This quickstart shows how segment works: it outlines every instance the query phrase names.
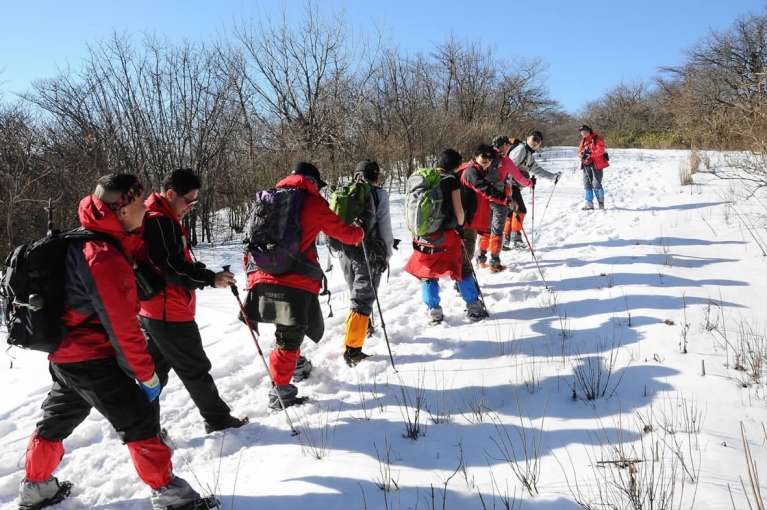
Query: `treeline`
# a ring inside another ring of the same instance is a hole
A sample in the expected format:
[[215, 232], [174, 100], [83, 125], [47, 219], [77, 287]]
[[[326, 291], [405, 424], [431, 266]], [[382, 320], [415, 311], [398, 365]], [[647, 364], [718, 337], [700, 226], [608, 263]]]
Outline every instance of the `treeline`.
[[520, 136], [533, 127], [546, 133], [546, 145], [578, 143], [577, 125], [586, 121], [607, 137], [608, 145], [630, 147], [763, 148], [767, 135], [766, 108], [765, 44], [766, 15], [741, 17], [727, 33], [711, 35], [688, 51], [686, 65], [667, 69], [650, 84], [621, 85], [587, 107], [578, 118], [567, 114], [546, 88], [546, 63], [537, 59], [502, 59], [480, 42], [468, 42], [449, 35], [425, 52], [410, 54], [384, 43], [381, 36], [358, 37], [341, 13], [331, 17], [320, 16], [317, 5], [308, 2], [299, 20], [288, 21], [287, 14], [237, 24], [219, 41], [175, 44], [147, 34], [139, 42], [117, 32], [108, 40], [92, 44], [80, 69], [37, 81], [20, 99], [0, 101], [0, 241], [7, 248], [41, 236], [45, 229], [44, 205], [52, 198], [59, 227], [75, 227], [78, 199], [90, 192], [98, 175], [117, 171], [135, 173], [153, 190], [157, 190], [164, 175], [174, 168], [191, 167], [203, 180], [200, 206], [189, 219], [191, 243], [212, 240], [219, 224], [233, 235], [242, 230], [254, 191], [274, 184], [298, 160], [314, 161], [331, 183], [348, 177], [359, 158], [376, 158], [395, 185], [447, 146], [468, 154], [471, 147], [500, 133]]

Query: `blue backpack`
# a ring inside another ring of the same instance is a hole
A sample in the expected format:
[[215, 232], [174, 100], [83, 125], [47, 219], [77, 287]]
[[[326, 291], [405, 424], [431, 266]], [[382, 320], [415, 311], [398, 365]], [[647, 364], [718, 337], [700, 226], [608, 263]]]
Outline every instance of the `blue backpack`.
[[279, 275], [290, 272], [300, 273], [322, 281], [324, 276], [318, 264], [313, 264], [300, 249], [302, 229], [299, 219], [304, 200], [305, 192], [299, 188], [272, 188], [257, 192], [248, 227], [249, 237], [243, 241], [246, 245], [245, 251], [247, 255], [244, 268], [249, 272], [258, 270], [271, 275]]

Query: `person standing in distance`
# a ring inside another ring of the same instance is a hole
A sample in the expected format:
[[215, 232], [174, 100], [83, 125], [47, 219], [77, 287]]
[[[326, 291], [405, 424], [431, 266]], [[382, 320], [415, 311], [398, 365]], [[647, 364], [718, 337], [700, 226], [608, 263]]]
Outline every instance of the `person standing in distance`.
[[601, 136], [587, 125], [583, 125], [578, 129], [582, 138], [578, 149], [578, 153], [581, 160], [581, 167], [583, 171], [583, 182], [585, 190], [585, 204], [582, 210], [594, 210], [593, 199], [596, 197], [600, 209], [604, 209], [604, 190], [602, 186], [603, 169], [609, 167], [609, 162], [605, 157], [605, 149], [604, 142]]

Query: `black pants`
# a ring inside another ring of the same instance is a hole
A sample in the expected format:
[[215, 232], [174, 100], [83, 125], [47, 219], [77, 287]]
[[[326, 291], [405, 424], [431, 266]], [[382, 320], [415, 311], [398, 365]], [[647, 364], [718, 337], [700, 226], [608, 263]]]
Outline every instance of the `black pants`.
[[223, 426], [227, 424], [230, 416], [230, 408], [224, 403], [210, 374], [211, 363], [203, 349], [201, 336], [196, 322], [171, 322], [147, 318], [140, 315], [139, 319], [142, 330], [147, 339], [148, 349], [155, 363], [155, 370], [162, 386], [166, 386], [170, 370], [173, 369], [187, 390], [205, 421], [212, 426]]
[[[516, 186], [511, 186], [511, 199], [518, 205], [517, 213], [522, 214], [527, 214], [526, 206], [523, 199], [520, 187]], [[509, 210], [508, 217], [513, 217], [514, 212], [511, 210]]]
[[160, 429], [154, 409], [137, 383], [120, 368], [115, 357], [74, 363], [50, 363], [49, 370], [53, 379], [53, 386], [42, 406], [44, 413], [43, 417], [37, 424], [37, 430], [40, 436], [51, 441], [61, 441], [70, 436], [77, 426], [85, 420], [93, 408], [100, 412], [113, 426], [121, 440], [126, 443], [150, 438], [159, 435]]

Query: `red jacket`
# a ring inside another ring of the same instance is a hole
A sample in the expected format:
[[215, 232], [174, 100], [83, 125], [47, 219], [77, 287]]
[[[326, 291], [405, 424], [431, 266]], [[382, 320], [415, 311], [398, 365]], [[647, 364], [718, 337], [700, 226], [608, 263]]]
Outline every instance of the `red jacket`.
[[203, 264], [194, 262], [187, 242], [187, 233], [165, 197], [158, 193], [154, 193], [146, 200], [147, 212], [143, 228], [143, 235], [150, 261], [159, 271], [166, 280], [165, 290], [150, 300], [141, 302], [140, 315], [148, 318], [173, 322], [188, 322], [195, 320], [196, 304], [196, 295], [195, 290], [214, 285], [215, 273], [205, 268]]
[[[475, 230], [481, 233], [487, 232], [490, 227], [490, 201], [508, 205], [510, 200], [502, 189], [498, 189], [495, 185], [498, 181], [498, 169], [492, 170], [492, 165], [487, 172], [474, 160], [470, 160], [459, 167], [457, 171], [461, 175], [460, 179], [462, 186], [461, 197], [466, 217], [464, 225], [468, 228]], [[492, 183], [488, 178], [492, 179]]]
[[[306, 193], [300, 214], [299, 221], [302, 227], [302, 235], [300, 245], [300, 250], [306, 253], [310, 262], [319, 266], [315, 240], [320, 231], [346, 244], [355, 245], [361, 242], [364, 236], [363, 230], [356, 226], [346, 225], [330, 208], [325, 200], [320, 195], [315, 185], [308, 179], [300, 175], [290, 175], [279, 182], [275, 187], [282, 188], [294, 187], [304, 189]], [[296, 273], [287, 273], [279, 275], [270, 275], [260, 271], [253, 271], [248, 274], [247, 288], [251, 289], [257, 284], [261, 283], [276, 284], [308, 291], [319, 295], [321, 282], [314, 278]]]
[[100, 324], [104, 327], [83, 327], [74, 329], [62, 342], [58, 349], [48, 356], [49, 361], [60, 363], [69, 363], [116, 357], [120, 366], [130, 377], [143, 381], [151, 380], [154, 370], [154, 364], [147, 350], [145, 337], [140, 329], [137, 317], [139, 302], [132, 264], [133, 259], [139, 257], [144, 244], [138, 235], [128, 233], [123, 230], [114, 213], [99, 199], [92, 195], [81, 200], [79, 207], [79, 218], [83, 227], [89, 230], [109, 234], [120, 242], [123, 252], [106, 241], [92, 240], [71, 243], [66, 254], [65, 307], [61, 320], [63, 326], [72, 327], [78, 325], [94, 312], [98, 314], [91, 326]]
[[609, 167], [609, 162], [604, 157], [605, 149], [604, 142], [597, 132], [593, 132], [589, 136], [581, 140], [578, 151], [580, 157], [585, 149], [590, 149], [590, 156], [585, 160], [581, 166], [582, 170], [586, 165], [593, 164], [596, 170], [600, 170]]

